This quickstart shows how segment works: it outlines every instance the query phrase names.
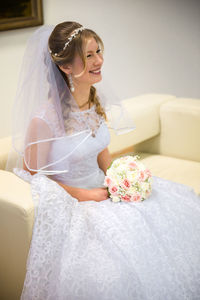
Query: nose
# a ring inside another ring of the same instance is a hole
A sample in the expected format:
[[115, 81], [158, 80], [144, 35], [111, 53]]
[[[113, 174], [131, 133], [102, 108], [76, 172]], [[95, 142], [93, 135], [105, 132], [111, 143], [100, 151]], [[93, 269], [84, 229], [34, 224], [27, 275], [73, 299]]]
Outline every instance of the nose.
[[102, 55], [101, 55], [97, 53], [95, 55], [95, 59], [94, 64], [98, 66], [98, 65], [102, 65], [104, 60]]

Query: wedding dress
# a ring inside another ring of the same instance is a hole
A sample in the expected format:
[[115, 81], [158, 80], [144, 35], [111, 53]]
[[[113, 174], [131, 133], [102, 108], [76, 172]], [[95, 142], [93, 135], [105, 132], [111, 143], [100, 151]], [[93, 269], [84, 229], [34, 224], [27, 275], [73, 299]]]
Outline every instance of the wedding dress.
[[[91, 201], [79, 202], [54, 181], [60, 181], [71, 186], [86, 188], [103, 187], [104, 173], [99, 167], [97, 161], [97, 154], [109, 145], [110, 137], [106, 124], [102, 121], [96, 130], [94, 136], [90, 136], [71, 156], [67, 167], [70, 172], [47, 177], [40, 174], [30, 175], [27, 171], [18, 170], [18, 175], [31, 182], [32, 195], [35, 207], [35, 220], [31, 244], [27, 264], [27, 271], [21, 299], [26, 300], [38, 299], [43, 300], [163, 300], [200, 300], [200, 198], [187, 186], [153, 176], [153, 187], [151, 196], [145, 201], [137, 203], [112, 202], [108, 199], [100, 202]], [[55, 141], [52, 145], [50, 155], [52, 161], [61, 155], [67, 147], [74, 147], [73, 142], [70, 146], [63, 139]], [[86, 114], [96, 125], [94, 105], [91, 109], [74, 113], [78, 120], [80, 114]], [[45, 118], [44, 114], [39, 114], [41, 119]], [[59, 168], [64, 168], [61, 162]], [[78, 137], [74, 137], [76, 144]]]

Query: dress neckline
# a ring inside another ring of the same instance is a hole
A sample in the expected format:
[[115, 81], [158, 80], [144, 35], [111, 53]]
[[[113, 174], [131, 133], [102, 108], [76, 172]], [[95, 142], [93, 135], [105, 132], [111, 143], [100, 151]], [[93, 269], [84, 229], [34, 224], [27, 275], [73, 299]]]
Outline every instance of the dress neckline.
[[86, 113], [94, 110], [95, 106], [95, 103], [91, 108], [83, 110], [75, 111], [71, 111], [71, 113], [75, 114], [82, 113]]

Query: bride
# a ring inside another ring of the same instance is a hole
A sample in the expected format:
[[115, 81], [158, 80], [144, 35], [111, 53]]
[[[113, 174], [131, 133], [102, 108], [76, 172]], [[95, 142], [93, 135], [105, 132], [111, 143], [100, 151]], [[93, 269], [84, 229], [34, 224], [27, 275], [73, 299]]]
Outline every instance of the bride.
[[[112, 160], [107, 148], [110, 138], [106, 122], [107, 118], [106, 113], [108, 105], [112, 116], [112, 105], [115, 101], [98, 92], [98, 82], [102, 80], [101, 70], [103, 63], [103, 42], [97, 34], [75, 22], [64, 22], [52, 28], [45, 26], [36, 31], [28, 42], [21, 73], [15, 107], [13, 144], [21, 159], [21, 168], [15, 168], [15, 173], [31, 183], [32, 195], [35, 206], [35, 220], [32, 238], [27, 264], [27, 269], [21, 300], [60, 300], [181, 300], [186, 299], [191, 300], [200, 299], [200, 198], [186, 186], [162, 179], [154, 176], [152, 194], [146, 201], [139, 203], [111, 202], [103, 185], [105, 173]], [[117, 131], [121, 129], [111, 121], [111, 126]]]

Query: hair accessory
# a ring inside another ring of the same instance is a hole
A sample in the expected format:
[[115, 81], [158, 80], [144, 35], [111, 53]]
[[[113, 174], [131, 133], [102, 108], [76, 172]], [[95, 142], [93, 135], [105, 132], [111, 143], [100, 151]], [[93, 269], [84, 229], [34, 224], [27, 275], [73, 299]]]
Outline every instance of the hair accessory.
[[[67, 40], [67, 41], [64, 46], [62, 50], [64, 51], [70, 43], [79, 33], [80, 32], [81, 32], [87, 28], [82, 27], [78, 27], [80, 28], [75, 29], [68, 39]], [[56, 53], [52, 53], [52, 52], [49, 48], [49, 53], [55, 55], [55, 56], [59, 56], [61, 54]]]
[[70, 43], [79, 33], [80, 32], [81, 32], [86, 29], [83, 27], [79, 27], [81, 28], [77, 28], [76, 31], [75, 29], [68, 39], [69, 40], [66, 42], [64, 47], [63, 48], [64, 51], [66, 48]]
[[73, 83], [72, 77], [71, 74], [68, 74], [69, 83], [70, 87], [70, 91], [72, 92], [76, 91], [75, 90]]

